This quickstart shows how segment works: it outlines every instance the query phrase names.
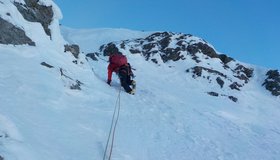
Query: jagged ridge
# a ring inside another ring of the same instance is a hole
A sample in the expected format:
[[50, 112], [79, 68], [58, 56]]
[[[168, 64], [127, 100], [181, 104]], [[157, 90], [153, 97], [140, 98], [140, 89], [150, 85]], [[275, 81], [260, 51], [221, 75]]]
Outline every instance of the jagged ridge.
[[271, 94], [275, 96], [279, 96], [280, 94], [280, 74], [278, 70], [269, 70], [266, 74], [267, 78], [266, 78], [264, 83], [263, 84], [267, 90], [271, 92]]
[[[196, 37], [189, 34], [185, 34], [169, 32], [157, 32], [145, 38], [136, 39], [132, 40], [126, 40], [118, 42], [112, 42], [101, 46], [100, 51], [104, 56], [108, 56], [111, 52], [118, 52], [121, 50], [128, 51], [132, 54], [140, 54], [145, 57], [146, 61], [151, 61], [158, 65], [169, 64], [169, 62], [184, 61], [187, 65], [192, 64], [192, 67], [186, 68], [186, 72], [191, 74], [194, 79], [200, 78], [205, 79], [210, 83], [214, 85], [219, 85], [222, 90], [218, 91], [223, 93], [223, 88], [240, 91], [243, 86], [248, 83], [254, 72], [252, 68], [248, 67], [237, 62], [232, 58], [224, 54], [218, 54], [213, 47], [204, 40]], [[218, 63], [218, 67], [214, 68], [211, 64]]]

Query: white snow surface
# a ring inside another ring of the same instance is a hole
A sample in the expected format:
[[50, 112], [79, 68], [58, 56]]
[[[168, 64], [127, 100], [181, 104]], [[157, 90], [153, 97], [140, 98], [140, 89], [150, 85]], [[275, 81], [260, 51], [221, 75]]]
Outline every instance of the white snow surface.
[[79, 44], [83, 52], [87, 53], [94, 52], [98, 52], [101, 45], [112, 42], [117, 41], [129, 39], [143, 38], [151, 34], [152, 32], [135, 31], [127, 29], [119, 28], [120, 29], [110, 28], [89, 29], [75, 29], [63, 26], [61, 31], [65, 40], [72, 44]]
[[[174, 67], [170, 68], [168, 64], [159, 66], [146, 60], [140, 54], [133, 55], [123, 50], [135, 70], [137, 86], [136, 95], [129, 95], [122, 90], [120, 116], [116, 131], [112, 160], [241, 160], [275, 160], [280, 159], [280, 128], [279, 124], [280, 108], [280, 99], [273, 96], [260, 85], [264, 79], [265, 69], [254, 66], [254, 76], [241, 91], [232, 93], [240, 99], [235, 103], [224, 97], [212, 97], [205, 93], [217, 89], [200, 79], [194, 79], [184, 71], [186, 63], [181, 62], [172, 62]], [[68, 52], [63, 52], [63, 46], [65, 42], [62, 38], [52, 41], [40, 35], [44, 33], [39, 27], [22, 19], [11, 5], [12, 15], [17, 16], [13, 23], [23, 27], [28, 34], [42, 44], [35, 47], [24, 46], [0, 45], [0, 156], [7, 160], [98, 160], [103, 158], [104, 152], [120, 84], [116, 74], [113, 78], [112, 86], [106, 85], [107, 71], [107, 62], [101, 60], [97, 61], [86, 60], [84, 55], [80, 54], [77, 65], [71, 62], [76, 59]], [[151, 33], [119, 29], [105, 29], [77, 30], [68, 28], [62, 31], [65, 38], [69, 43], [78, 43], [84, 52], [98, 51], [100, 44], [112, 41], [118, 41], [122, 39], [145, 37]], [[80, 90], [71, 90], [70, 86], [74, 85], [77, 79], [83, 83]], [[40, 65], [41, 62], [45, 62], [55, 67], [50, 68]], [[53, 31], [60, 37], [58, 23]], [[72, 79], [61, 76], [61, 71], [66, 75]], [[219, 68], [213, 61], [212, 68]], [[0, 3], [1, 17], [3, 8]], [[9, 1], [0, 0], [5, 3]]]
[[[158, 66], [150, 62], [145, 61], [140, 55], [132, 55], [125, 52], [130, 62], [136, 70], [137, 92], [134, 96], [121, 92], [121, 106], [120, 119], [117, 127], [112, 159], [133, 160], [152, 160], [159, 159], [163, 160], [188, 159], [202, 160], [206, 158], [212, 160], [220, 159], [233, 160], [246, 159], [251, 160], [260, 159], [271, 160], [280, 158], [280, 133], [279, 120], [280, 110], [279, 99], [273, 97], [260, 86], [264, 70], [256, 68], [254, 77], [242, 91], [238, 97], [239, 101], [235, 103], [225, 98], [218, 98], [209, 96], [204, 92], [214, 89], [199, 80], [195, 80], [176, 67], [170, 68], [166, 65]], [[51, 159], [57, 160], [102, 159], [120, 83], [115, 75], [113, 79], [112, 88], [105, 83], [107, 74], [107, 63], [101, 60], [97, 62], [91, 61], [87, 62], [84, 56], [80, 55], [78, 66], [72, 62], [75, 58], [69, 53], [64, 53], [55, 48], [49, 49], [38, 47], [18, 46], [16, 47], [1, 45], [0, 84], [0, 134], [0, 155], [9, 160], [20, 159], [24, 160]], [[81, 91], [68, 89], [72, 81], [60, 75], [59, 68], [63, 68], [65, 74], [84, 83]], [[105, 29], [103, 33], [98, 32], [100, 41], [104, 41], [100, 35], [105, 35], [108, 30], [113, 37], [123, 36], [127, 32], [117, 32], [113, 36], [114, 30]], [[47, 68], [39, 64], [44, 61], [52, 65], [56, 68]], [[89, 37], [96, 37], [97, 32], [93, 31]], [[94, 44], [96, 39], [87, 40]], [[84, 35], [76, 38], [81, 41]]]
[[[59, 20], [62, 19], [62, 14], [58, 6], [51, 0], [40, 0], [39, 3], [43, 5], [49, 6], [53, 6], [52, 7], [54, 14], [53, 19], [49, 27], [51, 31], [52, 37], [51, 39], [48, 35], [47, 36], [41, 24], [39, 23], [30, 22], [24, 19], [24, 18], [21, 14], [17, 9], [15, 5], [13, 4], [14, 0], [1, 0], [0, 7], [0, 17], [1, 17], [14, 25], [19, 28], [23, 29], [28, 37], [32, 39], [36, 44], [36, 46], [42, 46], [40, 47], [49, 46], [53, 46], [56, 48], [62, 47], [66, 43], [61, 35], [59, 25]], [[25, 4], [24, 0], [18, 0], [14, 1], [17, 2]]]

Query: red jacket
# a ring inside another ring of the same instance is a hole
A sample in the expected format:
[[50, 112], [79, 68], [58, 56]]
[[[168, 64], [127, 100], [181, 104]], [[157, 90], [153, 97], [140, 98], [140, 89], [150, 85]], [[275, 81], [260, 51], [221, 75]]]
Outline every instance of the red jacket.
[[[111, 63], [109, 63], [107, 70], [108, 68], [108, 76], [107, 81], [111, 81], [112, 75], [113, 71], [114, 72], [118, 73], [120, 68], [118, 65]], [[131, 67], [129, 63], [126, 64], [126, 66], [128, 67], [128, 71], [127, 72], [129, 73], [126, 73], [130, 76], [134, 76], [133, 72], [132, 71]]]
[[116, 72], [117, 73], [119, 68], [120, 67], [114, 64], [110, 63], [109, 64], [107, 70], [108, 68], [108, 76], [107, 80], [110, 81], [111, 81], [113, 71], [114, 72]]

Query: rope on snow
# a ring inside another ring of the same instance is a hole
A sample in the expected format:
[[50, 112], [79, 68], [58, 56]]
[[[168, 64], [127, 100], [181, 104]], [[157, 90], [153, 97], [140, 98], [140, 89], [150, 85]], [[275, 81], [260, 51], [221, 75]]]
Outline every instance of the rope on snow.
[[109, 134], [106, 146], [104, 153], [103, 160], [106, 160], [106, 157], [108, 160], [112, 160], [111, 159], [113, 148], [115, 136], [116, 127], [118, 122], [120, 110], [121, 103], [120, 105], [120, 100], [121, 86], [119, 89], [118, 96], [116, 102], [114, 111], [112, 120]]

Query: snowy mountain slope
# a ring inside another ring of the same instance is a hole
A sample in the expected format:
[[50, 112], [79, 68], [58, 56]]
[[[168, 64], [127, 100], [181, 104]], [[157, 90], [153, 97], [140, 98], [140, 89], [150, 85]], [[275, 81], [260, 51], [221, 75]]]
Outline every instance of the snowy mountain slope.
[[[212, 69], [220, 68], [220, 72], [240, 81], [244, 84], [240, 92], [230, 89], [221, 89], [226, 93], [238, 97], [238, 102], [234, 103], [225, 97], [217, 98], [209, 96], [205, 93], [209, 91], [217, 91], [221, 92], [220, 86], [215, 83], [214, 85], [202, 79], [193, 79], [192, 74], [184, 72], [187, 66], [194, 66], [198, 63], [194, 60], [191, 64], [186, 64], [182, 61], [162, 63], [159, 67], [140, 54], [131, 54], [130, 48], [125, 45], [120, 45], [125, 42], [132, 43], [136, 40], [113, 42], [119, 50], [126, 54], [130, 62], [136, 70], [137, 91], [136, 95], [127, 99], [127, 94], [122, 102], [123, 106], [121, 114], [121, 120], [118, 129], [118, 140], [116, 143], [116, 159], [206, 159], [247, 159], [276, 159], [280, 156], [276, 148], [279, 148], [279, 128], [277, 124], [277, 118], [279, 115], [279, 99], [271, 96], [261, 85], [265, 78], [266, 69], [242, 63], [234, 60], [232, 64], [228, 64], [229, 68], [233, 66], [233, 70], [222, 67], [220, 62], [215, 59], [209, 59]], [[95, 72], [105, 83], [107, 62], [102, 60], [107, 58], [102, 56], [102, 52], [106, 50], [106, 46], [102, 46], [99, 61], [92, 61], [90, 62]], [[242, 75], [244, 70], [238, 71], [234, 68], [238, 68], [239, 64], [253, 68], [254, 74], [242, 80], [243, 76], [232, 76], [234, 75]], [[208, 62], [203, 55], [197, 59], [203, 61], [202, 65]], [[115, 76], [113, 84], [116, 87], [120, 84]], [[95, 37], [93, 31], [89, 37]], [[94, 42], [94, 38], [90, 41]]]
[[[191, 72], [193, 78], [197, 78], [201, 77], [210, 83], [214, 82], [217, 85], [213, 88], [221, 88], [224, 92], [230, 89], [230, 93], [234, 90], [240, 91], [243, 86], [248, 83], [253, 74], [254, 68], [246, 67], [233, 59], [223, 54], [217, 54], [214, 48], [204, 40], [191, 35], [171, 33], [172, 32], [157, 32], [144, 38], [140, 38], [135, 40], [129, 40], [106, 44], [100, 47], [101, 52], [107, 55], [115, 50], [126, 50], [133, 54], [140, 54], [145, 57], [146, 60], [151, 61], [160, 66], [165, 63], [171, 67], [177, 68], [186, 72]], [[237, 98], [230, 96], [235, 102]]]
[[[193, 72], [186, 73], [186, 70], [197, 65], [187, 54], [185, 58], [192, 62], [186, 65], [186, 61], [169, 61], [160, 65], [156, 64], [140, 54], [131, 54], [129, 49], [118, 48], [128, 57], [129, 61], [136, 70], [137, 92], [134, 96], [121, 92], [121, 110], [120, 117], [116, 132], [115, 142], [112, 159], [137, 160], [209, 159], [228, 159], [232, 160], [247, 159], [280, 159], [280, 129], [278, 123], [280, 113], [279, 98], [273, 96], [261, 85], [266, 79], [270, 82], [273, 78], [265, 76], [267, 69], [241, 63], [246, 67], [254, 69], [254, 74], [239, 92], [228, 88], [223, 91], [237, 97], [238, 101], [234, 102], [226, 97], [217, 97], [209, 96], [206, 92], [213, 91], [222, 92], [224, 88], [203, 78], [192, 78]], [[81, 54], [76, 58], [69, 52], [64, 52], [64, 46], [65, 42], [59, 34], [58, 23], [51, 29], [52, 37], [61, 37], [51, 39], [42, 26], [36, 22], [30, 22], [22, 18], [12, 2], [0, 0], [1, 10], [9, 5], [14, 19], [8, 22], [19, 21], [18, 25], [36, 45], [32, 46], [24, 45], [0, 45], [0, 159], [9, 160], [39, 160], [52, 159], [57, 160], [102, 159], [119, 87], [119, 81], [114, 74], [112, 86], [106, 85], [107, 67], [106, 57], [101, 52], [97, 61], [93, 61]], [[80, 44], [82, 53], [97, 52], [102, 43], [108, 43], [112, 41], [119, 45], [119, 40], [134, 38], [146, 38], [152, 33], [105, 29], [85, 31], [67, 29], [64, 33], [68, 42]], [[212, 68], [224, 74], [234, 74], [234, 71], [224, 69], [218, 59], [209, 59]], [[199, 57], [201, 64], [208, 66], [204, 56]], [[39, 4], [49, 5], [54, 2], [40, 0]], [[58, 12], [52, 17], [55, 22], [59, 16]], [[1, 12], [0, 17], [4, 17], [5, 12]], [[161, 57], [154, 57], [159, 61]], [[85, 32], [87, 36], [79, 33]], [[110, 40], [107, 35], [111, 35]], [[22, 3], [27, 1], [18, 1]]]
[[[279, 153], [274, 149], [279, 147], [279, 135], [271, 130], [277, 128], [277, 116], [279, 113], [279, 102], [271, 99], [271, 95], [262, 96], [263, 89], [258, 92], [249, 90], [243, 93], [244, 98], [240, 98], [238, 104], [233, 103], [225, 98], [221, 100], [212, 98], [200, 91], [208, 87], [198, 82], [194, 83], [181, 77], [178, 72], [165, 67], [164, 72], [160, 69], [148, 63], [139, 63], [139, 59], [137, 60], [129, 59], [137, 70], [138, 91], [136, 96], [123, 100], [123, 106], [121, 114], [121, 119], [118, 129], [118, 140], [116, 143], [116, 148], [122, 148], [119, 154], [124, 153], [132, 159], [203, 159], [207, 156], [207, 159], [259, 159], [271, 159], [279, 157]], [[263, 144], [275, 146], [269, 149], [262, 149]], [[268, 113], [270, 109], [277, 111], [272, 113]], [[143, 65], [149, 69], [149, 72], [142, 67]], [[259, 82], [255, 82], [250, 88]], [[273, 107], [268, 110], [267, 106]], [[163, 73], [156, 75], [153, 73]], [[105, 72], [99, 76], [105, 75]], [[258, 98], [262, 99], [261, 103]], [[148, 76], [150, 80], [146, 80]]]
[[[36, 10], [40, 16], [42, 12], [31, 7], [24, 3], [32, 3], [35, 7], [52, 7], [53, 13], [51, 17], [52, 21], [48, 27], [51, 32], [51, 37], [45, 32], [43, 26], [37, 22], [32, 22], [24, 18], [22, 14], [16, 7], [15, 1], [1, 0], [0, 5], [1, 16], [9, 26], [14, 25], [12, 28], [19, 28], [21, 34], [10, 34], [8, 27], [0, 28], [1, 32], [9, 34], [1, 34], [0, 55], [1, 62], [0, 69], [0, 159], [8, 160], [21, 159], [68, 159], [72, 158], [77, 159], [78, 155], [82, 159], [90, 159], [92, 152], [89, 148], [86, 152], [90, 154], [75, 155], [74, 151], [87, 145], [92, 134], [80, 134], [80, 128], [86, 128], [87, 123], [83, 123], [84, 119], [76, 120], [81, 114], [89, 119], [95, 116], [83, 108], [77, 112], [77, 108], [89, 107], [93, 104], [97, 104], [92, 99], [88, 105], [87, 100], [82, 98], [78, 102], [71, 96], [80, 97], [84, 97], [70, 87], [77, 85], [77, 80], [82, 81], [84, 85], [95, 86], [94, 76], [88, 77], [92, 73], [91, 69], [88, 65], [78, 65], [71, 62], [76, 59], [68, 52], [64, 53], [64, 46], [65, 42], [60, 33], [58, 22], [61, 13], [52, 1], [17, 1], [29, 11]], [[30, 46], [23, 41], [15, 41], [23, 32], [35, 44]], [[68, 142], [75, 143], [75, 137], [80, 136], [89, 137], [84, 140], [76, 139], [77, 143], [70, 147]], [[78, 60], [80, 64], [86, 59], [81, 54], [81, 60]], [[53, 68], [45, 67], [43, 62], [52, 66]], [[101, 92], [100, 96], [104, 95], [107, 92]], [[73, 132], [67, 136], [66, 132]]]

